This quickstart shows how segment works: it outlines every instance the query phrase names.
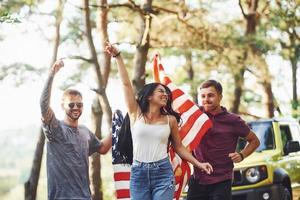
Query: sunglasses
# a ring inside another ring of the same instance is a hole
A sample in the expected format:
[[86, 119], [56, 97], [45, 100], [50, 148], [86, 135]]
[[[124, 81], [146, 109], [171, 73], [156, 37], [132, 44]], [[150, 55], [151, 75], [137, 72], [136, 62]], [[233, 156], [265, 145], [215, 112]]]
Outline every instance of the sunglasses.
[[79, 108], [79, 109], [83, 107], [83, 103], [79, 102], [77, 103], [69, 103], [68, 105], [70, 109], [73, 109], [75, 106], [76, 104], [77, 108]]

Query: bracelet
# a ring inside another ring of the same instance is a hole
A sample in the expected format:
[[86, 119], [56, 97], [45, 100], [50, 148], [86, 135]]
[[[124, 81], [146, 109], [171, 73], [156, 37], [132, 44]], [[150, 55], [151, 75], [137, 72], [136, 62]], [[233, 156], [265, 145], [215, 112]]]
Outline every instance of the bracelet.
[[244, 159], [244, 155], [240, 152], [238, 153], [242, 159], [243, 162]]
[[117, 57], [121, 54], [120, 50], [119, 52], [112, 56], [112, 57], [116, 58]]

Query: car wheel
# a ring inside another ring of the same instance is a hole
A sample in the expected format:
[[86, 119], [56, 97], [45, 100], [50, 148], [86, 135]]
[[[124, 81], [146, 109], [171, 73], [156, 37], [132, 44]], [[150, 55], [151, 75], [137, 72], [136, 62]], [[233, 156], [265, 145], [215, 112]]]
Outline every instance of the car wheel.
[[282, 191], [280, 196], [282, 197], [279, 199], [284, 200], [292, 200], [292, 197], [290, 192], [287, 187], [283, 186]]

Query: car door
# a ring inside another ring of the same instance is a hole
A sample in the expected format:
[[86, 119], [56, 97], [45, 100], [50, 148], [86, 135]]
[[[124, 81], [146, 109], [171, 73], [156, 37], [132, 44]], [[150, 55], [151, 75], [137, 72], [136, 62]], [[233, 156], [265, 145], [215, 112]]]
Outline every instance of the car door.
[[[293, 153], [291, 153], [295, 161], [295, 171], [296, 171], [294, 175], [296, 180], [297, 180], [298, 186], [300, 186], [299, 183], [300, 185], [300, 151]], [[292, 124], [290, 125], [292, 140], [294, 141], [298, 141], [300, 145], [300, 132], [299, 125], [295, 123], [296, 124]]]
[[[297, 182], [299, 175], [299, 152], [295, 152], [286, 154], [285, 155], [283, 150], [283, 156], [281, 161], [280, 162], [281, 167], [287, 171], [292, 182], [292, 183]], [[294, 139], [292, 133], [290, 124], [280, 124], [279, 126], [280, 130], [280, 134], [282, 142], [282, 148], [284, 148], [288, 141], [294, 141]], [[293, 129], [295, 128], [294, 126]]]

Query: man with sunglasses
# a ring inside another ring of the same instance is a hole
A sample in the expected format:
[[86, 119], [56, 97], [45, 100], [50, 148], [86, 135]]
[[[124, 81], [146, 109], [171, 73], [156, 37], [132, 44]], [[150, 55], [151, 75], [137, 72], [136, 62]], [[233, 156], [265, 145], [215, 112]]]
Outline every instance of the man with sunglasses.
[[91, 200], [91, 195], [89, 187], [89, 176], [88, 172], [89, 166], [89, 161], [88, 157], [95, 152], [103, 154], [107, 153], [111, 147], [111, 134], [100, 141], [87, 127], [78, 124], [78, 120], [82, 113], [83, 108], [82, 97], [81, 93], [77, 90], [69, 89], [64, 92], [61, 106], [65, 113], [64, 119], [60, 121], [56, 118], [54, 113], [50, 106], [50, 100], [52, 84], [56, 73], [64, 66], [63, 60], [58, 60], [53, 65], [50, 70], [49, 76], [41, 96], [40, 102], [44, 132], [47, 139], [47, 166], [48, 188], [48, 200], [69, 199]]

